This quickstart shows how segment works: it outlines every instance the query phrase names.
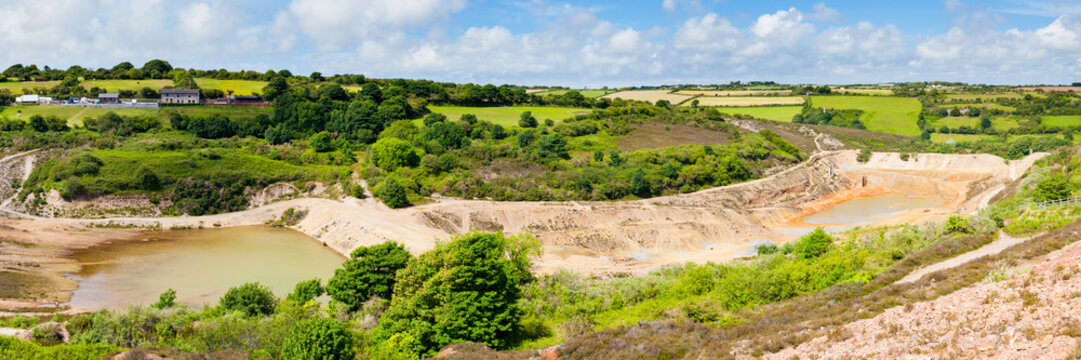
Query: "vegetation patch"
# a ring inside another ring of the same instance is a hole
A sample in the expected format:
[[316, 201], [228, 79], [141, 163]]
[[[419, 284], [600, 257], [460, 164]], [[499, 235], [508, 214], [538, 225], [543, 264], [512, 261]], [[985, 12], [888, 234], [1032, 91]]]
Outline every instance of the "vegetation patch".
[[868, 130], [877, 131], [909, 136], [920, 136], [920, 129], [917, 125], [916, 121], [921, 109], [919, 101], [913, 98], [877, 96], [811, 96], [811, 107], [842, 110], [851, 109], [864, 111], [863, 121]]

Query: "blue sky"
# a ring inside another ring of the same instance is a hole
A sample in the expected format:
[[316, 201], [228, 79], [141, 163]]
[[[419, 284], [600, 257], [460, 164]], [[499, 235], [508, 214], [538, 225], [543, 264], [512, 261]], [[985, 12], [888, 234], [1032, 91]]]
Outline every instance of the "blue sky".
[[51, 0], [29, 2], [0, 0], [0, 62], [47, 65], [109, 67], [123, 60], [139, 64], [151, 58], [163, 58], [180, 67], [243, 69], [288, 69], [297, 73], [360, 73], [375, 77], [429, 78], [442, 81], [580, 86], [592, 87], [765, 80], [794, 83], [870, 83], [894, 81], [938, 80], [1012, 84], [1065, 83], [1081, 81], [1081, 1], [1041, 0], [1007, 0], [967, 1], [949, 0], [871, 1], [600, 0], [578, 1], [528, 0], [287, 0], [260, 1], [192, 0], [187, 1]]

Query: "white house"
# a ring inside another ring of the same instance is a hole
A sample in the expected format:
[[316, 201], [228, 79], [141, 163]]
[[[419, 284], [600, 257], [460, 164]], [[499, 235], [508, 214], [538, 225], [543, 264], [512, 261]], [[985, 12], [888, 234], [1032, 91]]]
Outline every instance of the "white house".
[[161, 89], [161, 102], [164, 103], [191, 104], [195, 104], [200, 102], [200, 94], [198, 89]]

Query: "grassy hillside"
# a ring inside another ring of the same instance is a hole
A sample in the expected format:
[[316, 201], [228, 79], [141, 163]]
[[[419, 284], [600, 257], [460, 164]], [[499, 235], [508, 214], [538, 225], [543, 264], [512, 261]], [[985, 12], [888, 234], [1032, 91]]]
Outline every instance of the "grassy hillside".
[[856, 109], [865, 112], [861, 119], [869, 130], [909, 136], [917, 136], [921, 133], [916, 122], [922, 107], [917, 99], [911, 98], [876, 96], [811, 96], [812, 106], [841, 110], [846, 109]]
[[229, 95], [230, 91], [234, 95], [251, 95], [254, 93], [262, 93], [263, 89], [268, 83], [261, 81], [237, 80], [222, 80], [203, 78], [196, 78], [196, 83], [201, 89], [216, 90], [220, 90]]
[[81, 125], [85, 119], [98, 117], [110, 112], [125, 116], [144, 115], [156, 116], [165, 123], [170, 112], [176, 112], [182, 115], [191, 115], [204, 116], [212, 114], [221, 114], [234, 118], [253, 118], [259, 114], [272, 115], [273, 107], [235, 107], [213, 106], [197, 106], [167, 107], [156, 109], [133, 109], [129, 108], [117, 109], [94, 108], [70, 106], [16, 106], [0, 107], [0, 118], [27, 120], [31, 116], [37, 114], [44, 116], [57, 116], [66, 120], [70, 126]]
[[[145, 79], [143, 80], [91, 80], [81, 81], [80, 85], [88, 90], [94, 87], [104, 88], [109, 92], [117, 92], [121, 90], [127, 90], [136, 91], [146, 87], [157, 90], [173, 85], [173, 81], [165, 79]], [[261, 93], [267, 83], [262, 81], [234, 80], [221, 80], [205, 78], [196, 78], [196, 83], [203, 89], [217, 89], [227, 93], [231, 90], [234, 95], [250, 95], [254, 93]], [[61, 81], [31, 82], [0, 82], [0, 90], [6, 89], [17, 95], [23, 94], [23, 89], [32, 89], [41, 87], [50, 88], [59, 85]]]
[[723, 113], [733, 115], [740, 114], [752, 116], [756, 118], [785, 122], [790, 122], [795, 115], [801, 112], [802, 106], [770, 106], [768, 107], [716, 107], [715, 109]]

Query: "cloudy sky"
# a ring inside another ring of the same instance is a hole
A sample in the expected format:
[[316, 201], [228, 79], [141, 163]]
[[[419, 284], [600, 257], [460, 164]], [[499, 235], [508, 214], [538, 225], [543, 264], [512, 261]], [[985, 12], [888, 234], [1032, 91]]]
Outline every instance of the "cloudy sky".
[[126, 60], [139, 65], [151, 58], [164, 58], [179, 67], [242, 69], [288, 69], [296, 73], [360, 73], [375, 77], [429, 78], [442, 81], [587, 86], [614, 86], [766, 80], [795, 83], [870, 83], [892, 81], [937, 80], [1008, 84], [1065, 83], [1081, 81], [1081, 1], [1035, 0], [776, 1], [772, 0], [600, 0], [578, 1], [528, 0], [261, 0], [224, 1], [0, 0], [0, 64], [107, 67]]

